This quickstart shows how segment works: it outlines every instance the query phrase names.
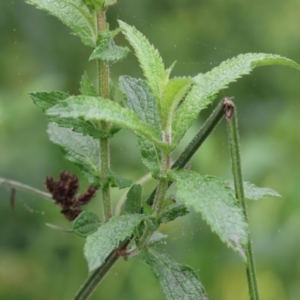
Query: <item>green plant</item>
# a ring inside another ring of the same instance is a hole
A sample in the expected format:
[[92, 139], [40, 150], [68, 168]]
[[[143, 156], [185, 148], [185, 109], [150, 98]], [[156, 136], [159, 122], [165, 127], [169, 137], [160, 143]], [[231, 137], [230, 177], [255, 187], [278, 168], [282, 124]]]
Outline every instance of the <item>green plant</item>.
[[[168, 257], [155, 251], [155, 243], [164, 238], [158, 231], [160, 224], [168, 222], [188, 213], [186, 206], [200, 212], [212, 229], [220, 236], [221, 240], [238, 252], [245, 260], [251, 299], [258, 299], [258, 293], [248, 228], [240, 162], [235, 108], [230, 99], [225, 98], [216, 109], [195, 138], [174, 164], [171, 163], [171, 154], [187, 130], [192, 124], [200, 112], [214, 101], [218, 92], [241, 76], [249, 73], [254, 67], [271, 64], [282, 64], [299, 69], [298, 65], [292, 61], [276, 55], [258, 54], [245, 54], [224, 62], [210, 72], [192, 77], [169, 78], [173, 65], [166, 71], [158, 53], [143, 35], [134, 28], [120, 21], [120, 29], [110, 31], [105, 18], [105, 10], [116, 1], [48, 1], [30, 0], [28, 2], [54, 15], [66, 24], [82, 39], [83, 43], [94, 48], [90, 59], [95, 61], [98, 72], [96, 89], [85, 72], [80, 83], [81, 95], [72, 96], [64, 92], [34, 92], [30, 95], [35, 104], [43, 109], [51, 122], [48, 129], [50, 139], [61, 147], [66, 154], [66, 158], [78, 165], [91, 184], [90, 188], [79, 197], [75, 197], [78, 187], [78, 179], [66, 172], [61, 174], [60, 181], [56, 182], [52, 178], [47, 178], [47, 186], [56, 202], [62, 206], [62, 211], [67, 218], [74, 221], [73, 231], [86, 238], [85, 253], [89, 268], [92, 273], [74, 299], [86, 299], [91, 293], [115, 261], [121, 256], [128, 258], [135, 255], [140, 255], [152, 269], [161, 284], [167, 299], [207, 299], [205, 292], [194, 271], [187, 267], [178, 264]], [[136, 133], [143, 161], [159, 184], [156, 190], [145, 202], [142, 198], [141, 186], [124, 179], [113, 173], [110, 167], [109, 139], [123, 127], [131, 129]], [[234, 187], [220, 179], [184, 170], [186, 163], [221, 119], [225, 112], [228, 123], [234, 181]], [[114, 45], [114, 36], [122, 31], [133, 48], [145, 75], [145, 80], [122, 76], [119, 82], [119, 86], [124, 96], [123, 104], [116, 103], [109, 75], [110, 65], [125, 57], [129, 49]], [[110, 189], [114, 186], [121, 188], [130, 187], [121, 215], [112, 216]], [[102, 197], [103, 213], [102, 222], [95, 213], [82, 211], [81, 207], [88, 202], [95, 193], [97, 188]], [[247, 189], [246, 198], [253, 198], [276, 193], [269, 190], [262, 190], [246, 184]], [[175, 182], [176, 188], [172, 195], [166, 193], [171, 182]], [[21, 185], [2, 180], [16, 187]]]

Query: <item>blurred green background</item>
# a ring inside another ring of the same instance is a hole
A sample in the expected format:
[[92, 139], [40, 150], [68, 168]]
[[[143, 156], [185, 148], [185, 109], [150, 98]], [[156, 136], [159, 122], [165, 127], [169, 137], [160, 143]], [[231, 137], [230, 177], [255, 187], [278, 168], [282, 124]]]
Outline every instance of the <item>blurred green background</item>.
[[[250, 223], [260, 291], [262, 300], [297, 300], [300, 296], [300, 171], [300, 115], [300, 73], [288, 68], [275, 66], [256, 69], [250, 76], [243, 78], [219, 95], [219, 99], [226, 95], [235, 97], [239, 115], [244, 177], [259, 186], [267, 186], [277, 190], [283, 199], [267, 199], [249, 203]], [[27, 96], [28, 92], [36, 90], [62, 90], [77, 94], [80, 77], [85, 69], [92, 77], [95, 72], [93, 63], [86, 62], [92, 50], [83, 46], [78, 38], [69, 34], [69, 29], [53, 17], [26, 4], [22, 0], [2, 1], [0, 8], [0, 176], [17, 180], [43, 190], [46, 176], [58, 177], [60, 171], [67, 169], [79, 174], [78, 169], [63, 159], [61, 151], [49, 142], [46, 133], [47, 120]], [[229, 0], [225, 1], [185, 0], [120, 0], [117, 5], [109, 9], [108, 16], [112, 28], [116, 28], [116, 18], [138, 27], [159, 50], [167, 66], [177, 60], [173, 75], [192, 75], [209, 70], [226, 59], [247, 52], [260, 52], [280, 54], [300, 63], [300, 4], [298, 0], [249, 1]], [[48, 228], [45, 223], [71, 227], [59, 214], [59, 209], [50, 202], [22, 192], [17, 192], [15, 210], [10, 209], [8, 189], [0, 187], [0, 300], [71, 299], [88, 274], [82, 252], [84, 240], [77, 236]], [[189, 265], [197, 270], [211, 300], [248, 300], [246, 280], [242, 262], [238, 255], [221, 243], [198, 215], [191, 214], [161, 228], [170, 237], [161, 248], [178, 261]], [[159, 285], [147, 266], [136, 258], [128, 262], [118, 261], [91, 299], [154, 300], [164, 299]], [[192, 160], [192, 168], [202, 173], [230, 178], [230, 163], [228, 154], [225, 123], [222, 123]], [[138, 159], [137, 143], [133, 134], [124, 130], [117, 134], [112, 141], [112, 162], [114, 170], [135, 181], [147, 171]], [[127, 59], [112, 67], [112, 77], [116, 82], [119, 75], [143, 76], [135, 58], [131, 53]], [[187, 143], [208, 114], [207, 109], [181, 143], [180, 150]], [[100, 205], [96, 199], [88, 209], [100, 212]], [[145, 196], [155, 184], [151, 181], [145, 188]], [[115, 203], [123, 191], [116, 190], [114, 194]], [[122, 37], [117, 37], [120, 44], [126, 43]], [[82, 189], [88, 185], [82, 178]]]

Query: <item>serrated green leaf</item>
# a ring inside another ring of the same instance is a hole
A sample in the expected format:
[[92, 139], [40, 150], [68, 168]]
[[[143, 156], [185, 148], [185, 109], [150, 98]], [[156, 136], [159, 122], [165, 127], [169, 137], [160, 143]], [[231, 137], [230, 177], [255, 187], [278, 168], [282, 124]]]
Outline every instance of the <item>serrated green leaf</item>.
[[[151, 91], [147, 84], [144, 80], [138, 79], [133, 78], [128, 76], [121, 76], [119, 80], [120, 89], [126, 97], [125, 105], [136, 113], [142, 121], [143, 121], [160, 131], [161, 130], [160, 121], [160, 117], [159, 119], [157, 104]], [[154, 178], [158, 176], [160, 169], [160, 162], [162, 155], [161, 151], [151, 142], [142, 136], [138, 134], [137, 136], [143, 162], [151, 172]]]
[[100, 41], [97, 47], [95, 48], [90, 57], [89, 60], [98, 59], [102, 61], [104, 61], [108, 63], [114, 63], [125, 58], [129, 52], [130, 51], [128, 47], [125, 47], [117, 46], [114, 42], [113, 36], [111, 31], [107, 30], [102, 32], [101, 31], [100, 40]]
[[125, 203], [124, 204], [124, 209], [126, 213], [133, 214], [140, 213], [141, 211], [142, 192], [142, 188], [141, 185], [137, 184], [134, 184], [130, 189], [127, 194]]
[[189, 207], [193, 208], [197, 212], [201, 213], [202, 217], [210, 226], [212, 230], [217, 233], [222, 241], [239, 253], [245, 258], [243, 246], [247, 244], [248, 240], [248, 226], [244, 218], [243, 212], [232, 192], [232, 190], [220, 179], [210, 176], [204, 176], [192, 171], [179, 170], [170, 173], [171, 178], [176, 182], [177, 193], [177, 197]]
[[162, 213], [161, 218], [161, 222], [166, 223], [167, 223], [174, 220], [179, 217], [183, 216], [189, 213], [186, 206], [182, 204], [176, 204], [178, 203], [171, 205], [166, 207]]
[[121, 90], [126, 97], [125, 106], [134, 111], [138, 115], [140, 119], [158, 130], [162, 129], [160, 125], [160, 120], [158, 112], [158, 107], [154, 97], [149, 87], [145, 81], [140, 79], [133, 78], [127, 75], [119, 77], [119, 85]]
[[112, 217], [109, 221], [98, 228], [97, 231], [88, 236], [84, 248], [84, 254], [86, 259], [88, 263], [88, 267], [90, 272], [101, 266], [105, 261], [108, 256], [113, 250], [117, 248], [120, 242], [131, 235], [136, 227], [145, 219], [145, 216], [138, 214], [127, 214], [125, 215]]
[[73, 225], [73, 231], [80, 236], [85, 237], [86, 237], [94, 232], [98, 229], [101, 224], [100, 220], [99, 220], [98, 216], [93, 213], [85, 211], [84, 211], [74, 220]]
[[[88, 135], [95, 138], [102, 138], [109, 137], [113, 136], [115, 132], [109, 132], [109, 133], [99, 130], [90, 122], [78, 119], [62, 119], [58, 117], [48, 117], [49, 121], [58, 123], [62, 127], [70, 128], [79, 133], [81, 133], [84, 135]], [[41, 91], [43, 92], [35, 92], [29, 93], [30, 97], [37, 106], [41, 108], [44, 112], [48, 109], [54, 106], [60, 102], [66, 99], [71, 96], [67, 93], [59, 91], [55, 91], [49, 92]]]
[[43, 112], [52, 107], [61, 101], [67, 99], [70, 95], [67, 93], [59, 91], [55, 91], [49, 92], [42, 91], [40, 92], [32, 92], [28, 94], [36, 106], [37, 106], [43, 110]]
[[[250, 200], [259, 200], [266, 197], [281, 197], [281, 195], [279, 193], [272, 189], [268, 188], [262, 188], [258, 187], [253, 184], [249, 182], [243, 182], [245, 198], [246, 198]], [[225, 183], [234, 191], [234, 183], [230, 181], [226, 181]]]
[[132, 180], [127, 179], [120, 176], [111, 170], [110, 169], [109, 174], [111, 185], [113, 187], [118, 187], [119, 189], [123, 189], [128, 187], [131, 186], [132, 182]]
[[141, 66], [150, 88], [158, 104], [159, 103], [163, 93], [164, 88], [167, 83], [169, 73], [165, 71], [163, 62], [158, 52], [149, 42], [146, 37], [135, 28], [121, 21], [118, 21], [123, 33], [133, 48]]
[[209, 300], [204, 289], [198, 278], [198, 276], [194, 270], [187, 266], [179, 264], [172, 259], [168, 255], [161, 253], [159, 253], [153, 249], [151, 249], [142, 253], [142, 255], [145, 261], [151, 268], [155, 276], [158, 280], [161, 286], [165, 296], [167, 300], [177, 300], [181, 299], [188, 300]]
[[99, 145], [99, 141], [96, 140], [88, 136], [83, 136], [82, 134], [75, 132], [68, 128], [64, 128], [60, 127], [55, 123], [49, 123], [47, 131], [49, 135], [51, 141], [61, 147], [65, 154], [65, 158], [71, 161], [80, 167], [85, 175], [86, 175], [88, 180], [93, 183], [98, 181], [97, 178], [100, 174], [100, 159], [99, 155], [100, 151]]
[[110, 100], [99, 97], [82, 96], [72, 96], [46, 111], [48, 116], [56, 116], [62, 118], [72, 118], [74, 119], [81, 118], [87, 121], [102, 121], [111, 122], [115, 124], [135, 131], [143, 135], [157, 145], [163, 148], [167, 146], [161, 141], [160, 134], [156, 129], [141, 121], [134, 112], [126, 108], [124, 108], [117, 103]]
[[87, 6], [83, 2], [82, 0], [26, 0], [27, 3], [33, 5], [39, 9], [44, 10], [56, 17], [62, 22], [72, 29], [72, 33], [80, 37], [83, 43], [86, 45], [93, 47], [96, 45], [97, 35], [95, 29], [94, 20], [94, 16], [90, 12]]
[[82, 95], [93, 96], [97, 96], [97, 94], [95, 88], [91, 82], [88, 76], [87, 72], [84, 72], [84, 73], [81, 78], [80, 85], [80, 92]]
[[198, 116], [201, 110], [205, 109], [214, 100], [217, 93], [221, 90], [226, 88], [228, 84], [235, 81], [242, 76], [250, 73], [255, 67], [267, 65], [273, 65], [278, 64], [288, 66], [293, 68], [300, 69], [300, 66], [291, 60], [277, 55], [258, 53], [254, 54], [251, 53], [247, 54], [242, 54], [234, 58], [222, 62], [221, 64], [205, 74], [200, 74], [193, 79], [198, 83], [190, 91], [182, 104], [178, 109], [175, 116], [173, 126], [173, 148], [176, 146], [187, 130]]

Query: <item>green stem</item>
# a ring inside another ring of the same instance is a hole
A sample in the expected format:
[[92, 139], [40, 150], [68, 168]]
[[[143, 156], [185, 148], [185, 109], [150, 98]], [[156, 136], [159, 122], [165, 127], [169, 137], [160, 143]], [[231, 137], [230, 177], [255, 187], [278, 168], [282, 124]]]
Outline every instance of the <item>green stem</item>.
[[[104, 221], [108, 221], [112, 215], [112, 210], [110, 192], [109, 178], [110, 164], [110, 153], [109, 138], [100, 138], [100, 150], [101, 172], [101, 187]], [[102, 61], [97, 60], [98, 87], [98, 93], [102, 98], [109, 99], [109, 68], [108, 64]], [[97, 25], [98, 34], [102, 31], [106, 30], [106, 20], [105, 11], [98, 12]], [[104, 131], [109, 130], [109, 125], [105, 122], [100, 122], [99, 127]]]
[[195, 136], [182, 153], [174, 163], [172, 166], [172, 170], [174, 168], [184, 168], [187, 163], [200, 147], [206, 139], [212, 132], [216, 127], [222, 119], [224, 115], [224, 112], [223, 101], [220, 101], [219, 103], [208, 118]]
[[[199, 132], [192, 141], [186, 148], [177, 160], [173, 165], [172, 168], [182, 168], [186, 165], [188, 161], [198, 149], [221, 120], [224, 114], [223, 106], [223, 102], [221, 102], [212, 113]], [[117, 251], [113, 250], [110, 254], [104, 264], [93, 272], [80, 289], [76, 296], [73, 300], [87, 300], [94, 290], [101, 281], [108, 271], [113, 265], [117, 260], [120, 257]], [[152, 205], [155, 197], [157, 193], [155, 189], [148, 198], [146, 202]], [[123, 241], [119, 247], [119, 249], [125, 249], [130, 242], [132, 238], [128, 238]]]
[[168, 183], [168, 179], [164, 178], [163, 178], [161, 179], [160, 180], [158, 186], [156, 190], [156, 194], [153, 205], [153, 210], [157, 216], [159, 216], [164, 200], [166, 192], [169, 186]]
[[[89, 298], [96, 289], [99, 284], [104, 278], [107, 273], [114, 264], [118, 259], [120, 256], [117, 250], [113, 250], [110, 254], [102, 266], [94, 271], [87, 279], [81, 287], [77, 294], [75, 296], [73, 300], [85, 300], [89, 299]], [[131, 240], [132, 239], [128, 238], [119, 245], [119, 249], [125, 249], [128, 245]]]
[[[236, 109], [233, 102], [231, 98], [226, 97], [224, 100], [224, 105], [226, 116], [228, 132], [230, 153], [231, 157], [232, 170], [234, 181], [235, 190], [236, 196], [240, 203], [243, 210], [244, 216], [247, 223], [249, 224], [248, 220], [248, 216], [246, 202], [244, 192], [242, 170], [241, 163], [239, 138], [237, 116]], [[257, 283], [256, 276], [254, 258], [250, 235], [249, 240], [245, 247], [245, 251], [247, 259], [246, 266], [246, 272], [247, 276], [250, 299], [253, 300], [259, 300], [259, 296]]]

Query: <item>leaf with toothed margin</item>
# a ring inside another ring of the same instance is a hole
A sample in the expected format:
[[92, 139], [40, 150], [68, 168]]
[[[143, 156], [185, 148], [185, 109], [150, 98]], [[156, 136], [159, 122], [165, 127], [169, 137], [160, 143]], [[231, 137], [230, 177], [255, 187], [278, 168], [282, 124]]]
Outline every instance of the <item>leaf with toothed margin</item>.
[[94, 50], [89, 59], [89, 60], [98, 59], [105, 62], [110, 63], [114, 63], [125, 58], [129, 52], [130, 51], [128, 47], [124, 47], [118, 46], [114, 43], [113, 36], [112, 32], [108, 30], [101, 32], [99, 38], [100, 40], [97, 47]]
[[94, 19], [94, 15], [89, 11], [88, 7], [84, 4], [82, 0], [26, 0], [27, 3], [33, 5], [39, 9], [44, 10], [56, 17], [62, 22], [72, 29], [72, 33], [80, 37], [83, 43], [88, 46], [95, 47], [97, 38], [97, 34], [95, 30]]
[[[157, 104], [151, 91], [145, 80], [137, 79], [127, 76], [121, 76], [119, 79], [119, 83], [120, 89], [125, 96], [124, 105], [128, 108], [134, 111], [139, 117], [143, 121], [152, 126], [156, 129], [160, 131], [161, 130], [160, 121]], [[160, 162], [162, 154], [159, 148], [155, 146], [155, 144], [145, 138], [141, 135], [137, 133], [138, 142], [142, 157], [143, 162], [151, 172], [154, 178], [158, 176], [160, 169]]]
[[119, 216], [115, 216], [98, 228], [97, 231], [89, 235], [88, 234], [84, 248], [84, 255], [88, 263], [88, 267], [90, 272], [91, 272], [101, 266], [112, 251], [116, 249], [121, 241], [132, 235], [134, 230], [146, 217], [140, 214], [127, 214]]
[[167, 255], [163, 253], [158, 252], [152, 248], [147, 251], [143, 251], [141, 255], [146, 263], [151, 267], [153, 273], [159, 282], [165, 296], [167, 300], [208, 300], [206, 293], [204, 288], [200, 282], [197, 274], [193, 269], [185, 265], [180, 264], [176, 262]]
[[132, 111], [119, 105], [119, 104], [110, 100], [97, 97], [84, 96], [80, 95], [81, 96], [73, 96], [59, 103], [53, 107], [47, 110], [47, 116], [54, 116], [62, 118], [84, 119], [86, 121], [97, 121], [95, 122], [104, 121], [130, 129], [143, 135], [159, 147], [165, 148], [166, 144], [161, 141], [160, 132], [151, 126], [140, 120], [138, 116]]
[[182, 104], [178, 109], [175, 115], [173, 126], [173, 141], [172, 139], [173, 148], [175, 148], [187, 130], [193, 123], [198, 116], [201, 110], [205, 109], [208, 105], [212, 103], [217, 93], [221, 90], [227, 87], [230, 83], [235, 81], [242, 76], [248, 74], [256, 67], [268, 65], [282, 65], [291, 67], [300, 70], [300, 66], [293, 61], [284, 57], [278, 55], [259, 53], [249, 53], [247, 54], [242, 54], [223, 62], [218, 66], [206, 73], [197, 75], [194, 79], [198, 84], [194, 85]]
[[[97, 129], [92, 122], [82, 120], [78, 119], [68, 119], [66, 118], [62, 119], [58, 117], [48, 117], [49, 121], [56, 122], [59, 126], [73, 129], [75, 131], [84, 135], [88, 135], [95, 138], [102, 138], [109, 137], [113, 136], [115, 132], [110, 132], [108, 133]], [[40, 92], [35, 92], [29, 93], [30, 97], [37, 106], [41, 108], [44, 112], [57, 104], [62, 101], [66, 99], [71, 96], [67, 93], [59, 91], [55, 91], [49, 92], [42, 91]], [[82, 79], [81, 86], [85, 85], [85, 90], [87, 89], [86, 85], [87, 83], [86, 78]]]
[[[266, 197], [281, 197], [281, 195], [279, 193], [272, 189], [268, 188], [262, 188], [258, 187], [253, 184], [249, 182], [245, 182], [243, 183], [245, 198], [246, 198], [250, 200], [259, 200]], [[234, 183], [231, 181], [225, 181], [225, 184], [233, 190], [233, 192], [235, 191], [234, 187]]]
[[119, 85], [120, 89], [126, 98], [124, 101], [125, 106], [134, 111], [138, 115], [141, 120], [159, 130], [161, 129], [157, 103], [156, 103], [153, 95], [146, 81], [145, 80], [133, 78], [129, 76], [125, 75], [126, 76], [120, 76], [119, 81]]
[[148, 84], [158, 104], [159, 104], [161, 98], [165, 87], [168, 81], [169, 71], [165, 71], [163, 62], [157, 50], [151, 45], [146, 37], [134, 27], [131, 26], [119, 20], [118, 22], [123, 33], [133, 48], [141, 66], [145, 76]]
[[90, 182], [98, 186], [100, 171], [100, 161], [99, 154], [100, 150], [99, 145], [99, 141], [92, 138], [88, 136], [83, 136], [82, 134], [75, 132], [68, 128], [64, 128], [60, 127], [55, 123], [49, 123], [47, 132], [52, 142], [60, 146], [65, 154], [65, 158], [71, 161], [75, 164], [79, 166], [82, 172]]
[[248, 241], [248, 226], [245, 220], [242, 209], [233, 194], [231, 189], [220, 179], [210, 176], [204, 176], [192, 171], [178, 170], [169, 172], [170, 177], [176, 184], [177, 193], [176, 194], [180, 201], [192, 208], [197, 212], [201, 213], [202, 217], [210, 226], [212, 230], [218, 234], [221, 240], [240, 254], [246, 260], [244, 248]]

